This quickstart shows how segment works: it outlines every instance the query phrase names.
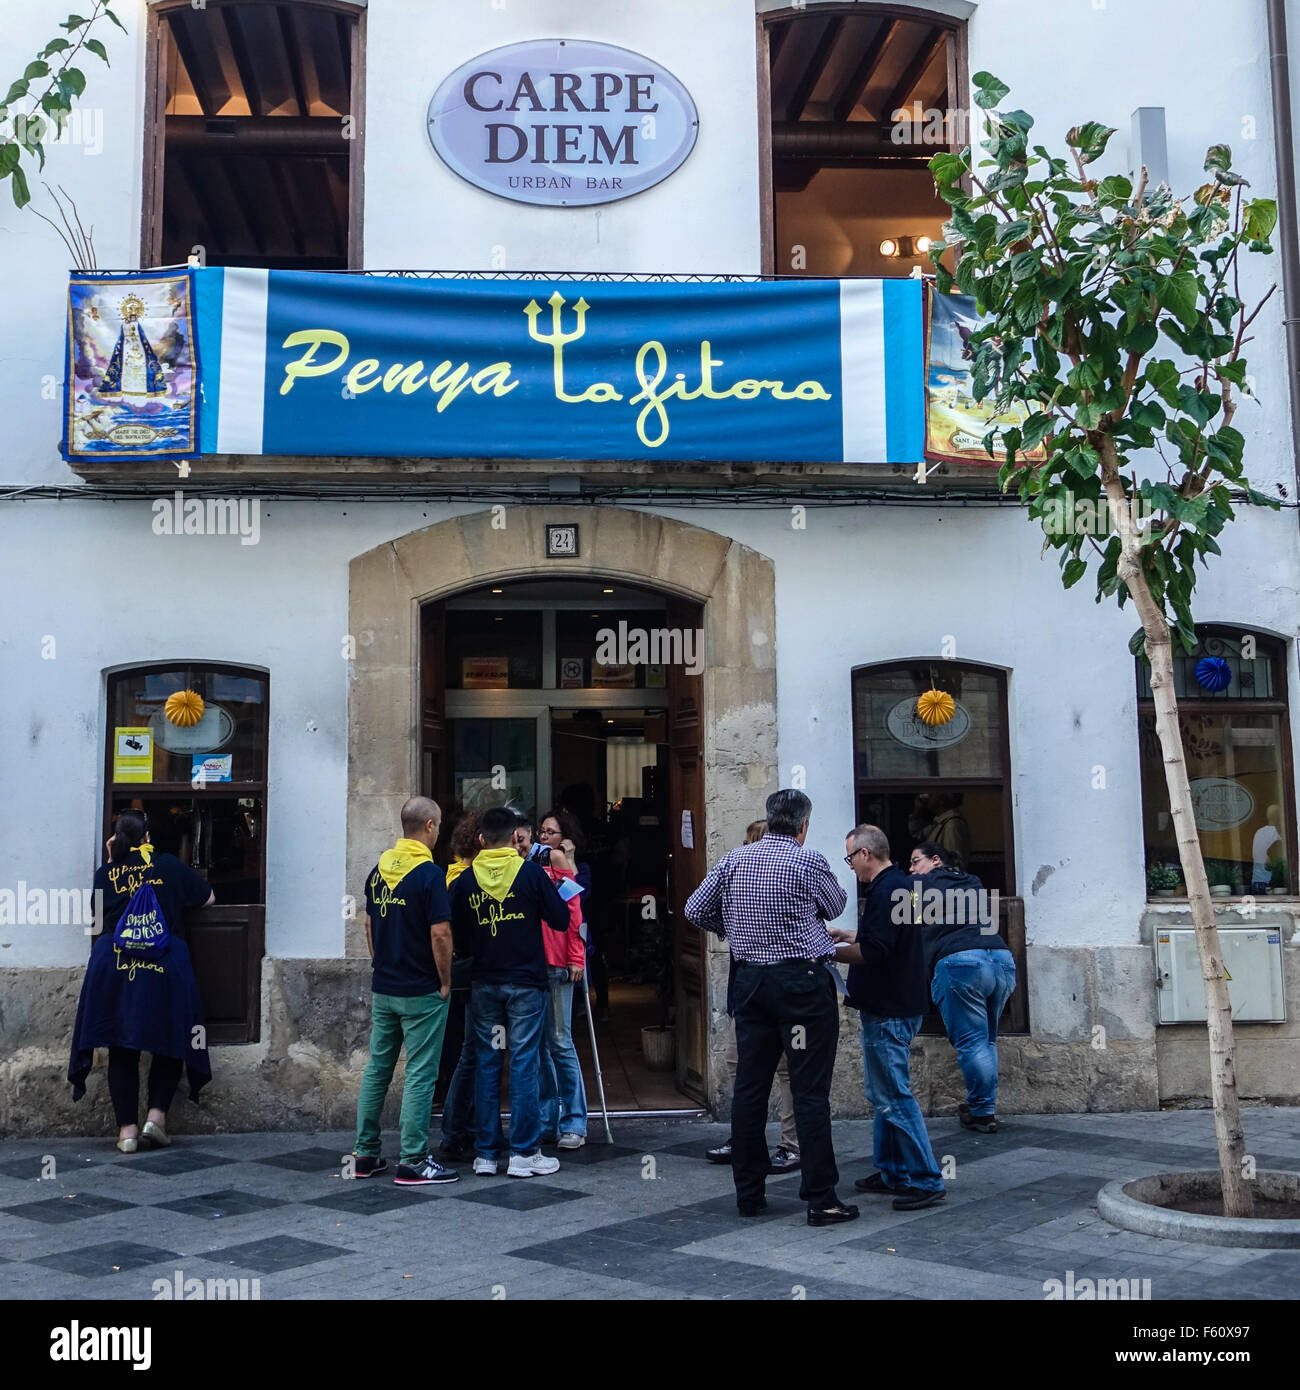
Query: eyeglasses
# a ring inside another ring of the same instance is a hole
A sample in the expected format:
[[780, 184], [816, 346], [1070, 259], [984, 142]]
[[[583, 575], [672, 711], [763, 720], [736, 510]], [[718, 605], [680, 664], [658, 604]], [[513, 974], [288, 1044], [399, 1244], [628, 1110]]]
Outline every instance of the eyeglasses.
[[851, 867], [854, 859], [857, 854], [864, 852], [865, 846], [863, 846], [844, 856], [844, 862]]

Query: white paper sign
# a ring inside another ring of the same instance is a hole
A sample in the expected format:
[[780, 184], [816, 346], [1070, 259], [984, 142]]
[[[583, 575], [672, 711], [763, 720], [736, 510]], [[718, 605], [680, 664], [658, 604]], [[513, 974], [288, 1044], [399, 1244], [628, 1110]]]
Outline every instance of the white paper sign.
[[682, 811], [681, 826], [681, 844], [683, 849], [694, 849], [694, 844], [692, 812], [688, 809]]

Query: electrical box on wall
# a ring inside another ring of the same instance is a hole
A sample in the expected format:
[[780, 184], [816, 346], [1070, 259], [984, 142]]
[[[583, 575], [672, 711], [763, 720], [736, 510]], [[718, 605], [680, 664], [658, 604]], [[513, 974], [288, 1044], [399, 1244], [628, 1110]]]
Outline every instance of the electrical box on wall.
[[[1282, 1022], [1286, 1021], [1281, 934], [1280, 927], [1219, 927], [1219, 933], [1234, 1021], [1259, 1021]], [[1194, 928], [1163, 928], [1156, 931], [1156, 957], [1159, 1023], [1206, 1022], [1207, 1014], [1203, 979]]]

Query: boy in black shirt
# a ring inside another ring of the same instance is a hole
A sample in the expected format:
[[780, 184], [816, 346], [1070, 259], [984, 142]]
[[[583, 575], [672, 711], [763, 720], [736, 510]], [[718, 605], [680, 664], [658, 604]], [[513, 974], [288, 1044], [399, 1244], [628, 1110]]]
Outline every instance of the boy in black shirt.
[[406, 1067], [400, 1120], [401, 1152], [394, 1179], [397, 1185], [425, 1185], [455, 1182], [460, 1175], [438, 1163], [427, 1151], [433, 1091], [437, 1079], [450, 992], [452, 951], [449, 908], [443, 870], [432, 863], [432, 850], [440, 831], [441, 813], [436, 803], [424, 797], [411, 798], [401, 810], [403, 838], [381, 856], [366, 883], [366, 935], [373, 964], [370, 1054], [360, 1089], [356, 1148], [351, 1166], [353, 1177], [371, 1177], [388, 1167], [381, 1155], [380, 1116], [399, 1053], [405, 1043]]
[[549, 1001], [549, 976], [542, 935], [545, 930], [568, 931], [569, 908], [537, 861], [521, 859], [512, 841], [518, 817], [503, 806], [483, 812], [479, 839], [483, 848], [455, 882], [451, 894], [451, 915], [458, 940], [472, 941], [473, 956], [471, 997], [467, 1027], [473, 1030], [476, 1049], [476, 1174], [492, 1175], [497, 1172], [494, 1142], [499, 1122], [502, 1052], [507, 1044], [510, 1052], [510, 1176], [528, 1177], [556, 1172], [559, 1162], [540, 1153], [539, 1063], [543, 1029]]

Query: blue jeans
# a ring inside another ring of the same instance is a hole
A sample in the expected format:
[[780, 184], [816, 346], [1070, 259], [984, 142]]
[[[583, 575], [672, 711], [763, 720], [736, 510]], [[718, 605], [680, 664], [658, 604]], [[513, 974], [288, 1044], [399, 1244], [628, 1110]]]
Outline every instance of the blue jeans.
[[874, 1111], [874, 1162], [889, 1187], [909, 1187], [926, 1191], [941, 1191], [945, 1189], [923, 1117], [910, 1089], [910, 1045], [921, 1024], [922, 1018], [883, 1018], [864, 1012], [861, 1017], [861, 1032], [864, 1060], [864, 1089]]
[[[469, 1008], [467, 1004], [462, 1049], [443, 1104], [441, 1126], [443, 1143], [462, 1143], [473, 1140], [476, 1132], [475, 1116], [476, 1062], [476, 1042]], [[501, 1125], [498, 1106], [497, 1130], [494, 1143], [496, 1152], [505, 1152], [507, 1145]]]
[[995, 1113], [998, 1078], [997, 1031], [999, 1019], [1016, 985], [1014, 958], [1008, 949], [976, 949], [964, 950], [942, 958], [936, 964], [930, 996], [940, 1010], [948, 1036], [955, 1049], [966, 1087], [969, 1108], [973, 1115], [986, 1116]]
[[538, 1152], [540, 1143], [539, 1060], [548, 1001], [548, 990], [510, 984], [474, 983], [471, 994], [470, 1017], [476, 1050], [475, 1105], [477, 1155], [493, 1158], [500, 1127], [499, 1114], [503, 1052], [508, 1045], [510, 1056], [510, 1153], [524, 1156]]
[[585, 1136], [587, 1127], [587, 1107], [582, 1072], [571, 1034], [571, 1014], [574, 986], [565, 967], [548, 967], [549, 995], [543, 1046], [541, 1051], [539, 1092], [542, 1135], [571, 1133]]

